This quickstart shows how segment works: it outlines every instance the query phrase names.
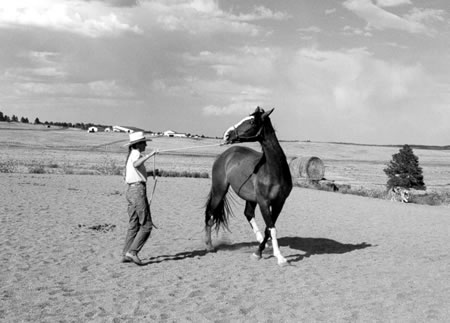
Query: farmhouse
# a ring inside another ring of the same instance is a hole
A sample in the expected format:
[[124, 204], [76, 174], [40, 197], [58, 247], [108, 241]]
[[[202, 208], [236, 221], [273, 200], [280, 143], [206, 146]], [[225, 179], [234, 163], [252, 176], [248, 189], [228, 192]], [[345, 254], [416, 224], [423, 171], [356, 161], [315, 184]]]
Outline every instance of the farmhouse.
[[100, 131], [109, 132], [112, 130], [108, 127], [104, 128], [106, 127], [92, 126], [88, 128], [87, 132], [90, 133], [96, 133]]
[[124, 126], [120, 126], [116, 125], [114, 126], [113, 127], [113, 132], [122, 132], [131, 133], [140, 131], [145, 132], [144, 130], [136, 127]]
[[178, 133], [171, 130], [167, 130], [163, 132], [164, 136], [171, 137], [187, 137], [187, 135], [183, 133]]

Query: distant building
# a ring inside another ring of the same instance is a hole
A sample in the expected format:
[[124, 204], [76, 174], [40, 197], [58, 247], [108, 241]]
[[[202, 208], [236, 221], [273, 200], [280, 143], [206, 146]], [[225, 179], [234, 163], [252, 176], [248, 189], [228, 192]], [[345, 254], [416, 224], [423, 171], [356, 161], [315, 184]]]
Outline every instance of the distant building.
[[113, 132], [122, 132], [131, 133], [140, 131], [145, 132], [144, 130], [139, 128], [126, 126], [121, 126], [115, 125], [117, 126], [113, 126]]
[[104, 127], [92, 126], [88, 128], [87, 132], [90, 133], [95, 133], [104, 131], [105, 132], [110, 132], [111, 130], [111, 129], [107, 127], [106, 128]]
[[178, 133], [174, 131], [170, 130], [167, 130], [163, 132], [164, 136], [171, 137], [187, 137], [187, 135], [183, 133]]

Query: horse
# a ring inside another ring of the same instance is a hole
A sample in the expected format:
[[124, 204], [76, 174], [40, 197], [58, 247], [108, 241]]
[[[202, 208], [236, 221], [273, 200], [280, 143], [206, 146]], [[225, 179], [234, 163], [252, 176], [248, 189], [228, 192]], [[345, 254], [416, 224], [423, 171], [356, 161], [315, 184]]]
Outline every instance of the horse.
[[[224, 135], [224, 143], [228, 144], [258, 141], [262, 148], [262, 152], [243, 146], [232, 146], [219, 155], [213, 163], [212, 172], [212, 185], [207, 200], [205, 212], [205, 240], [207, 251], [214, 251], [211, 240], [211, 230], [214, 225], [217, 232], [221, 226], [228, 230], [228, 220], [231, 210], [226, 196], [230, 186], [239, 197], [246, 201], [244, 213], [259, 243], [257, 251], [253, 254], [255, 258], [260, 259], [267, 242], [271, 238], [274, 255], [279, 265], [283, 265], [288, 262], [282, 255], [279, 248], [275, 223], [292, 189], [292, 178], [285, 154], [280, 145], [269, 117], [274, 109], [266, 112], [258, 106], [255, 111], [236, 125], [228, 129]], [[255, 221], [255, 209], [258, 204], [266, 226], [263, 237]]]

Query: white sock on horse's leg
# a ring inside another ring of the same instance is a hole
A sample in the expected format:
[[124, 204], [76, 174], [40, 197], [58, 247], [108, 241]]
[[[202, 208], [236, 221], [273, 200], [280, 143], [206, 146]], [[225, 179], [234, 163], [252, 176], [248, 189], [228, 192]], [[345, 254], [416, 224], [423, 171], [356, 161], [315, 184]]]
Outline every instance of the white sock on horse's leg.
[[260, 243], [262, 242], [264, 238], [256, 223], [255, 218], [253, 218], [249, 221], [254, 233], [256, 237], [256, 240]]
[[276, 258], [277, 258], [278, 262], [279, 265], [287, 263], [287, 261], [281, 254], [278, 243], [276, 229], [274, 228], [269, 228], [272, 240], [273, 253]]

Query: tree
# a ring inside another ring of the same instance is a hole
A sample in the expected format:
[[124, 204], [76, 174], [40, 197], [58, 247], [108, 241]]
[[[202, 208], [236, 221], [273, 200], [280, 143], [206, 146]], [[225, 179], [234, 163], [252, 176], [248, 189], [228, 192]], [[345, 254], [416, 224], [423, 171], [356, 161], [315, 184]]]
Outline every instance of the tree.
[[41, 124], [41, 123], [39, 119], [40, 118], [36, 118], [34, 122], [34, 124]]
[[409, 189], [411, 188], [425, 191], [426, 187], [423, 180], [422, 169], [419, 165], [419, 160], [410, 146], [405, 144], [399, 151], [399, 153], [392, 155], [392, 159], [384, 170], [385, 174], [388, 176], [387, 187], [389, 189], [397, 186]]

